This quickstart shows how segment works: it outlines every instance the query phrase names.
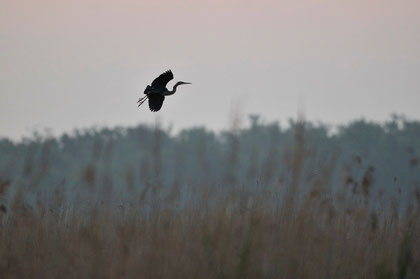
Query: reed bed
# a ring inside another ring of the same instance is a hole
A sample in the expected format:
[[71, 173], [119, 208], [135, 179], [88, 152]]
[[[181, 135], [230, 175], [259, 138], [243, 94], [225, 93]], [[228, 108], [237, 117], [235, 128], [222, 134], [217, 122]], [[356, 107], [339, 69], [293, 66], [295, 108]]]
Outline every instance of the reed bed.
[[[149, 182], [137, 192], [131, 188], [136, 188], [132, 172], [126, 171], [127, 190], [135, 194], [135, 202], [116, 203], [106, 197], [115, 193], [111, 177], [118, 174], [106, 171], [99, 173], [94, 159], [81, 171], [79, 187], [85, 187], [84, 203], [74, 202], [81, 198], [70, 198], [67, 191], [51, 190], [53, 198], [47, 203], [40, 198], [28, 203], [27, 195], [33, 195], [26, 185], [38, 185], [51, 166], [46, 160], [36, 163], [28, 159], [27, 169], [38, 169], [24, 182], [15, 184], [14, 194], [10, 195], [12, 181], [0, 180], [0, 278], [242, 278], [343, 278], [414, 279], [420, 277], [420, 191], [415, 189], [403, 207], [398, 195], [388, 204], [379, 196], [372, 198], [375, 170], [372, 165], [359, 177], [353, 177], [349, 172], [343, 176], [343, 184], [331, 191], [331, 171], [337, 159], [333, 156], [327, 160], [318, 176], [304, 190], [302, 179], [307, 169], [309, 139], [305, 137], [305, 125], [297, 123], [293, 142], [282, 156], [272, 151], [264, 166], [262, 179], [255, 182], [258, 191], [254, 191], [242, 186], [235, 170], [238, 160], [238, 149], [240, 138], [236, 132], [231, 133], [229, 139], [231, 146], [227, 151], [225, 169], [218, 178], [204, 179], [182, 188], [187, 178], [180, 176], [172, 185], [165, 185], [164, 177], [144, 178]], [[163, 167], [160, 160], [163, 142], [158, 141], [140, 167], [143, 176], [159, 173]], [[196, 151], [204, 170], [207, 165], [205, 151], [199, 146]], [[273, 184], [282, 189], [281, 193], [274, 188], [264, 188], [264, 183], [273, 179], [277, 179]], [[246, 173], [251, 180], [256, 172], [251, 169]], [[288, 174], [288, 178], [278, 179], [279, 172]], [[98, 199], [94, 198], [98, 192], [109, 193]], [[163, 136], [156, 130], [155, 139]], [[180, 151], [178, 160], [182, 163], [183, 157]], [[277, 169], [281, 164], [287, 171]]]

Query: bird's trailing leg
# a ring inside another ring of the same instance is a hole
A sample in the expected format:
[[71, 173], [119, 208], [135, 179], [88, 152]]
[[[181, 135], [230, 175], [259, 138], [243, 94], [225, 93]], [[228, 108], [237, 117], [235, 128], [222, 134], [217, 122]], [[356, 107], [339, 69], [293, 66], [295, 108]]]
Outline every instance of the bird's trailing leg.
[[138, 100], [138, 104], [139, 102], [138, 107], [140, 107], [140, 105], [141, 105], [146, 101], [147, 97], [147, 95], [143, 97]]
[[138, 106], [139, 108], [147, 99], [147, 97], [145, 97], [141, 98], [138, 102], [139, 103]]

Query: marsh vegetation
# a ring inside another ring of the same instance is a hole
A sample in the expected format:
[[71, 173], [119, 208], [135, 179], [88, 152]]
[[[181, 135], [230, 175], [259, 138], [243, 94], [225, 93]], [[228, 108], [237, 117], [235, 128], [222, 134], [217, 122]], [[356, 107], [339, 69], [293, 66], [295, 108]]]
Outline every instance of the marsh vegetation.
[[286, 129], [275, 123], [262, 123], [257, 116], [252, 116], [246, 128], [233, 123], [231, 130], [215, 134], [203, 128], [191, 128], [175, 134], [160, 125], [125, 128], [84, 130], [57, 138], [39, 135], [15, 143], [3, 138], [0, 142], [0, 278], [324, 278], [419, 278], [420, 267], [420, 123], [396, 117], [384, 124], [370, 123], [362, 120], [340, 127], [332, 134], [326, 126], [300, 121], [291, 121]]

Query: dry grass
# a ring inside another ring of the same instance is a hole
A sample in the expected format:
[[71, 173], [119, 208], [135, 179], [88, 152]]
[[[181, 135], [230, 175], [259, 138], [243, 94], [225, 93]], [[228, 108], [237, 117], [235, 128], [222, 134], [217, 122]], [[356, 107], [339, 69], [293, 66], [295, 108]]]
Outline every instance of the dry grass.
[[3, 278], [239, 278], [418, 278], [420, 254], [419, 219], [418, 211], [393, 221], [378, 213], [370, 213], [364, 208], [356, 208], [350, 213], [323, 206], [314, 201], [311, 205], [299, 209], [293, 217], [282, 214], [283, 210], [275, 212], [258, 203], [250, 208], [239, 210], [230, 210], [223, 206], [206, 212], [190, 208], [178, 213], [168, 210], [160, 210], [147, 217], [136, 215], [135, 209], [130, 209], [124, 215], [104, 209], [93, 210], [88, 217], [76, 212], [57, 214], [49, 212], [42, 215], [32, 213], [22, 208], [15, 208], [4, 218], [0, 230], [0, 273]]
[[[304, 198], [299, 198], [299, 179], [305, 157], [303, 128], [298, 126], [294, 148], [287, 164], [291, 166], [291, 182], [283, 201], [273, 202], [272, 193], [249, 194], [241, 188], [233, 186], [227, 194], [214, 199], [215, 186], [202, 182], [193, 189], [197, 194], [182, 207], [177, 206], [178, 184], [174, 184], [166, 200], [156, 200], [150, 210], [144, 210], [145, 193], [150, 191], [152, 199], [161, 188], [159, 179], [153, 181], [140, 193], [138, 205], [122, 204], [118, 206], [100, 202], [81, 207], [66, 203], [62, 194], [56, 193], [55, 205], [46, 205], [39, 202], [36, 207], [25, 204], [23, 187], [17, 189], [17, 193], [7, 207], [3, 203], [0, 208], [0, 278], [222, 278], [380, 278], [419, 278], [420, 270], [420, 194], [414, 195], [408, 209], [401, 211], [397, 201], [390, 207], [373, 205], [369, 198], [373, 169], [368, 170], [358, 185], [351, 176], [345, 178], [347, 192], [331, 196], [327, 186], [331, 165], [327, 165], [322, 176], [313, 183], [313, 187]], [[93, 166], [89, 166], [81, 175], [89, 190], [94, 187], [97, 175]], [[10, 182], [0, 180], [0, 196], [7, 192]], [[228, 170], [224, 182], [235, 183], [234, 173]], [[157, 159], [149, 163], [158, 174], [161, 162]], [[231, 165], [236, 164], [235, 147], [228, 155]], [[40, 176], [47, 171], [48, 163], [44, 163], [40, 171]], [[158, 154], [160, 150], [157, 144], [151, 152]], [[232, 136], [233, 147], [238, 139]], [[132, 176], [128, 170], [127, 181]], [[105, 187], [105, 191], [113, 191]]]

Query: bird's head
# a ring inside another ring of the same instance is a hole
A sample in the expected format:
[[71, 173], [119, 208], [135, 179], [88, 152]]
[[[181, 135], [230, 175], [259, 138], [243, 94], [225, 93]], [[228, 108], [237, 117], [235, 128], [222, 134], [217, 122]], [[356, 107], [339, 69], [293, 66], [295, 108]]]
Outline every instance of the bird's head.
[[190, 84], [192, 84], [190, 82], [186, 82], [180, 81], [175, 84], [177, 85]]

